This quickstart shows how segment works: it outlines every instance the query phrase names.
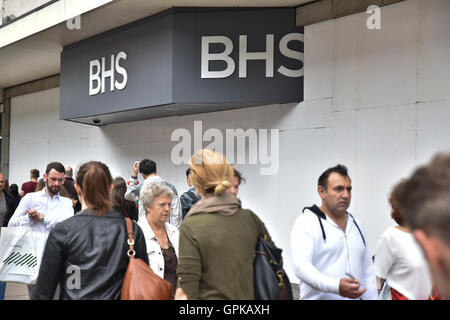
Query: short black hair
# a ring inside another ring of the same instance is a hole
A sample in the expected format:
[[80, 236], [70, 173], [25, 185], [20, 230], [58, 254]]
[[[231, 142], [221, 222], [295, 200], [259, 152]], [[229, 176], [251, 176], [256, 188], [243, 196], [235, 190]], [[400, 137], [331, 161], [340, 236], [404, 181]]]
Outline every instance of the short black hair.
[[239, 182], [239, 186], [240, 185], [242, 181], [244, 184], [246, 180], [242, 175], [237, 169], [234, 169], [234, 172], [233, 176], [237, 178], [238, 178]]
[[148, 175], [155, 173], [156, 173], [156, 162], [152, 161], [154, 160], [147, 159], [143, 159], [139, 164], [139, 171], [141, 174]]
[[46, 171], [47, 176], [52, 169], [53, 169], [60, 173], [65, 173], [65, 167], [59, 162], [52, 162], [48, 164], [46, 170]]
[[330, 175], [330, 174], [334, 172], [339, 174], [342, 176], [350, 178], [348, 174], [348, 170], [346, 166], [339, 164], [334, 167], [329, 168], [321, 174], [318, 180], [318, 186], [322, 186], [326, 191], [327, 189], [328, 183], [328, 179]]

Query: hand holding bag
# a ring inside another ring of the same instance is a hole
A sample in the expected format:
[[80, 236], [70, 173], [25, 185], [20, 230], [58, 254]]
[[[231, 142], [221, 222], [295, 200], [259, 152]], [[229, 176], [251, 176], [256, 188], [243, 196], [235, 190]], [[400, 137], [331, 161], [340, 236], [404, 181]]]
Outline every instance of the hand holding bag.
[[44, 235], [37, 233], [33, 233], [31, 228], [27, 226], [19, 226], [17, 227], [2, 227], [0, 238], [0, 281], [9, 282], [13, 282], [29, 284], [34, 284], [38, 276], [43, 247], [45, 243], [45, 239]]
[[127, 242], [129, 246], [128, 255], [130, 259], [125, 275], [121, 291], [121, 300], [171, 300], [172, 294], [172, 287], [171, 283], [161, 278], [153, 272], [151, 268], [141, 259], [135, 257], [134, 243], [132, 222], [130, 218], [125, 218], [126, 221], [128, 237]]

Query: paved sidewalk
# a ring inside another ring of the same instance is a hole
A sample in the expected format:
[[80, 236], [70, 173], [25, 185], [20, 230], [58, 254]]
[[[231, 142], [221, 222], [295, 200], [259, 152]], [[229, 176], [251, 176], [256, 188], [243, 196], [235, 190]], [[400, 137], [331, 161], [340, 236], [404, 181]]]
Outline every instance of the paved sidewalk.
[[14, 283], [9, 282], [11, 283], [7, 283], [6, 287], [5, 296], [5, 300], [29, 300], [28, 292], [26, 284]]
[[[7, 283], [6, 287], [5, 296], [5, 300], [29, 300], [27, 285], [23, 284], [15, 283]], [[299, 296], [299, 288], [298, 284], [292, 283], [293, 294], [294, 296], [294, 300], [298, 300]]]

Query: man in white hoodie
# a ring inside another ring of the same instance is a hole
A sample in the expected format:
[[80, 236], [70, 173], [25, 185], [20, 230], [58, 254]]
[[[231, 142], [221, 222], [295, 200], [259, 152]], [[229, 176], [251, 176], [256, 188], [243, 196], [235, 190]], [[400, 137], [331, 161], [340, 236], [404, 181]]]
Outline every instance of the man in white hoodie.
[[300, 280], [300, 299], [328, 300], [351, 299], [377, 299], [376, 282], [372, 261], [369, 254], [361, 222], [346, 211], [350, 205], [352, 186], [345, 166], [339, 165], [325, 171], [318, 180], [318, 192], [323, 204], [320, 208], [315, 205], [303, 209], [309, 210], [297, 218], [291, 233], [291, 251], [295, 274]]
[[131, 178], [127, 183], [127, 190], [125, 194], [125, 199], [136, 202], [139, 201], [139, 220], [143, 217], [145, 218], [145, 210], [139, 200], [140, 196], [141, 185], [138, 179], [138, 171], [144, 179], [144, 184], [153, 183], [161, 183], [169, 187], [173, 191], [174, 195], [172, 198], [171, 210], [169, 219], [169, 223], [179, 228], [182, 220], [182, 214], [180, 200], [176, 188], [159, 176], [157, 174], [157, 169], [156, 164], [153, 160], [145, 159], [139, 162], [134, 162], [133, 167], [133, 174]]

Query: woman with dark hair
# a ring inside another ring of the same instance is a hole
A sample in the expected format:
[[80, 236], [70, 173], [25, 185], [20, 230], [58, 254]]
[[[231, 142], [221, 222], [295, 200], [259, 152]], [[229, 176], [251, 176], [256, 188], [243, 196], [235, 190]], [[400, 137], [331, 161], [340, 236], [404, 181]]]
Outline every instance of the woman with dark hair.
[[113, 209], [124, 214], [124, 216], [128, 217], [133, 220], [137, 222], [138, 220], [138, 209], [136, 203], [125, 199], [125, 194], [127, 189], [126, 182], [122, 177], [117, 177], [112, 181], [113, 187], [112, 192], [111, 192], [113, 204]]
[[238, 170], [234, 168], [234, 170], [232, 180], [232, 186], [226, 191], [233, 194], [236, 196], [237, 196], [239, 189], [239, 187], [241, 183], [245, 183], [246, 180]]
[[[30, 298], [37, 300], [46, 300], [54, 298], [57, 285], [60, 285], [59, 299], [120, 299], [122, 283], [129, 262], [126, 225], [123, 215], [112, 208], [111, 192], [112, 188], [112, 178], [108, 167], [100, 162], [92, 161], [82, 165], [77, 173], [75, 186], [83, 210], [76, 215], [57, 224], [50, 233], [45, 249], [35, 290]], [[133, 234], [135, 241], [134, 249], [136, 258], [140, 258], [148, 264], [148, 259], [145, 241], [142, 231], [137, 224], [133, 222]]]

